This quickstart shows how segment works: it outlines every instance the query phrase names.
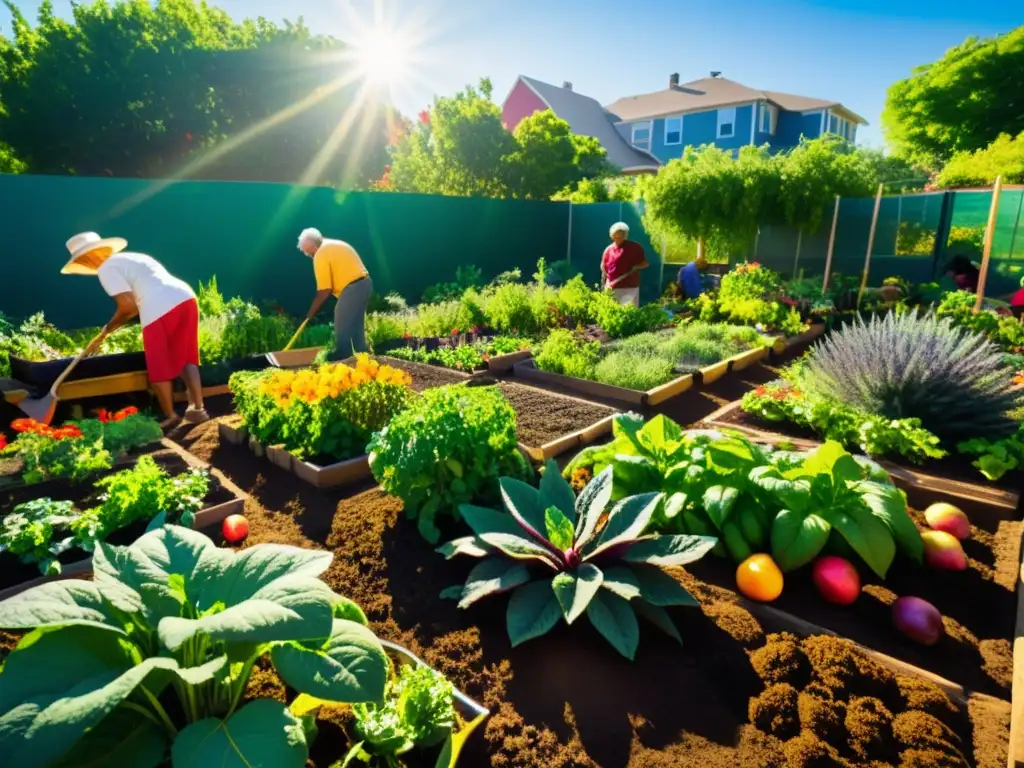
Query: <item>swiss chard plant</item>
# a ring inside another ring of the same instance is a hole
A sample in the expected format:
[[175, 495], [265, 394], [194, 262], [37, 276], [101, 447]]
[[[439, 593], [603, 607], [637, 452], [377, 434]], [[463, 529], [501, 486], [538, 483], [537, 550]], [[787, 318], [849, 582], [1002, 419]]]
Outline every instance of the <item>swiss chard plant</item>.
[[620, 500], [603, 516], [612, 500], [613, 480], [611, 468], [597, 475], [577, 499], [555, 464], [549, 460], [538, 489], [513, 478], [501, 478], [500, 485], [506, 512], [463, 504], [461, 514], [474, 535], [449, 542], [437, 550], [449, 558], [460, 554], [483, 559], [470, 573], [465, 584], [445, 591], [442, 596], [459, 599], [459, 608], [467, 608], [484, 597], [512, 590], [507, 610], [507, 631], [513, 647], [545, 634], [563, 618], [570, 625], [584, 615], [621, 655], [633, 660], [639, 641], [638, 614], [681, 642], [678, 631], [664, 608], [671, 606], [697, 606], [696, 601], [663, 567], [685, 565], [701, 558], [716, 544], [714, 537], [644, 533], [664, 499], [660, 493], [645, 493]]
[[0, 627], [27, 631], [0, 671], [0, 750], [6, 763], [24, 767], [101, 765], [200, 767], [272, 765], [276, 768], [303, 768], [308, 757], [309, 717], [294, 714], [284, 702], [266, 699], [245, 700], [245, 690], [256, 661], [268, 655], [278, 676], [289, 688], [322, 700], [347, 703], [382, 702], [391, 664], [356, 604], [338, 595], [316, 577], [330, 566], [331, 553], [277, 545], [258, 545], [237, 553], [217, 547], [201, 533], [168, 525], [143, 536], [130, 547], [97, 546], [93, 581], [69, 580], [49, 582], [0, 603]]

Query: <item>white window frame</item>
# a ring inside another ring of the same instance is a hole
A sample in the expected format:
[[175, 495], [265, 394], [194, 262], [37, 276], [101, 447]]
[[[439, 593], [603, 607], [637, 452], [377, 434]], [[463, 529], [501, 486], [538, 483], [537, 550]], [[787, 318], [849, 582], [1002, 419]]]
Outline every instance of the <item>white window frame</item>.
[[[669, 146], [678, 145], [682, 144], [683, 132], [683, 116], [679, 115], [665, 118], [664, 127], [664, 145]], [[669, 132], [674, 133], [677, 131], [670, 131], [669, 126], [673, 121], [678, 121], [678, 135], [679, 137], [677, 141], [669, 141]]]
[[763, 134], [766, 133], [774, 136], [777, 122], [777, 108], [773, 105], [764, 102], [761, 106], [761, 117], [759, 127], [759, 132]]
[[[634, 123], [631, 127], [631, 144], [635, 147], [647, 151], [651, 151], [653, 136], [653, 121], [649, 121], [642, 123]], [[646, 140], [646, 146], [642, 146], [637, 143], [636, 134], [637, 130], [645, 130], [649, 133]]]
[[[732, 138], [736, 136], [736, 116], [737, 112], [736, 107], [729, 107], [725, 108], [721, 108], [717, 110], [717, 126], [716, 139], [728, 138]], [[723, 133], [723, 125], [730, 125], [732, 130], [728, 133]], [[731, 115], [731, 119], [724, 119], [726, 115]]]
[[[828, 133], [837, 134], [839, 133], [839, 123], [840, 119], [837, 115], [831, 114], [828, 119]], [[832, 121], [835, 120], [836, 124], [835, 128], [832, 127]]]

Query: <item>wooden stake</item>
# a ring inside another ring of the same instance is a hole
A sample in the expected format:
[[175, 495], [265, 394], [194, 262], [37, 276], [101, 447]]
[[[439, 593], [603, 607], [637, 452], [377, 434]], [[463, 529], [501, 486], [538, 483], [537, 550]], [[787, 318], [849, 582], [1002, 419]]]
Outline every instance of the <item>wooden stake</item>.
[[984, 241], [983, 256], [977, 287], [977, 297], [974, 309], [975, 314], [980, 311], [983, 303], [996, 225], [998, 210], [1002, 187], [1002, 176], [998, 176], [995, 181]]
[[793, 279], [797, 279], [798, 269], [798, 265], [800, 257], [802, 245], [802, 230], [798, 230], [798, 237], [795, 256], [792, 273]]
[[873, 214], [870, 229], [865, 261], [860, 287], [858, 294], [856, 307], [859, 311], [861, 305], [863, 294], [866, 288], [870, 269], [871, 254], [873, 249], [882, 196], [884, 188], [884, 184], [880, 183], [877, 190]]
[[828, 287], [833, 256], [841, 198], [836, 195], [835, 202], [834, 213], [828, 247], [822, 287], [822, 293], [826, 292]]

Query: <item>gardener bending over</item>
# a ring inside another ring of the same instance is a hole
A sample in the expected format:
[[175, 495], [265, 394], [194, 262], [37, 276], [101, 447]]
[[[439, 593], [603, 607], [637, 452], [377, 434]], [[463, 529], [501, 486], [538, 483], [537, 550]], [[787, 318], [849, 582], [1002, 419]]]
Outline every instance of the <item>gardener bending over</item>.
[[610, 228], [610, 236], [613, 242], [604, 252], [601, 263], [602, 283], [606, 289], [610, 289], [620, 304], [639, 306], [640, 278], [639, 272], [649, 266], [642, 246], [628, 239], [629, 233], [628, 225], [619, 221]]
[[356, 352], [368, 351], [365, 336], [365, 313], [373, 288], [368, 272], [355, 249], [347, 243], [337, 239], [325, 239], [318, 229], [308, 228], [299, 235], [298, 248], [313, 260], [317, 292], [307, 314], [307, 319], [312, 319], [331, 295], [337, 298], [334, 316], [335, 341], [332, 359], [344, 359]]
[[703, 255], [699, 255], [692, 261], [688, 263], [679, 271], [678, 278], [679, 285], [684, 296], [688, 299], [695, 299], [703, 293], [704, 289], [701, 274], [707, 269], [708, 263]]
[[162, 426], [166, 429], [178, 421], [173, 406], [172, 383], [177, 378], [182, 378], [187, 388], [189, 404], [184, 418], [191, 423], [200, 423], [209, 419], [204, 407], [199, 369], [199, 312], [195, 295], [189, 285], [171, 275], [159, 262], [146, 254], [123, 252], [128, 242], [121, 238], [102, 238], [96, 233], [88, 232], [77, 235], [66, 242], [72, 256], [61, 272], [65, 274], [96, 275], [103, 289], [116, 301], [117, 308], [112, 318], [86, 349], [86, 355], [94, 353], [100, 346], [105, 337], [138, 316], [140, 320], [148, 377], [165, 418]]

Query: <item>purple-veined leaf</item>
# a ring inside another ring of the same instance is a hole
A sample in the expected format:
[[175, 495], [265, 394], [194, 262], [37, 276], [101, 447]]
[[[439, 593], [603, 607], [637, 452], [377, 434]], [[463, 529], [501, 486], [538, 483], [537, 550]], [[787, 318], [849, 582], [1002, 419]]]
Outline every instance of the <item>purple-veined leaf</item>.
[[698, 606], [697, 600], [670, 574], [655, 566], [636, 566], [633, 571], [641, 591], [641, 599], [651, 605], [660, 607], [679, 606], [687, 606], [694, 607]]
[[506, 620], [507, 631], [513, 648], [531, 639], [544, 635], [554, 627], [562, 616], [562, 611], [553, 591], [550, 579], [528, 583], [519, 587], [512, 593], [508, 606]]
[[574, 571], [567, 571], [557, 574], [551, 582], [552, 588], [567, 623], [572, 624], [586, 609], [588, 605], [600, 588], [603, 580], [603, 572], [593, 564], [585, 563]]
[[555, 570], [562, 570], [564, 566], [564, 559], [560, 552], [555, 556], [549, 549], [540, 546], [533, 540], [518, 534], [511, 534], [495, 532], [482, 534], [479, 538], [486, 544], [515, 560], [536, 560], [541, 561]]
[[641, 536], [664, 498], [661, 493], [645, 493], [630, 497], [618, 503], [610, 512], [607, 521], [598, 538], [594, 549], [587, 543], [577, 543], [585, 549], [592, 549], [587, 558], [598, 555], [602, 550], [623, 541], [633, 540]]
[[540, 493], [537, 488], [514, 478], [502, 477], [499, 481], [503, 502], [507, 510], [530, 536], [544, 539], [544, 513], [545, 507], [541, 504]]
[[548, 460], [539, 485], [540, 495], [540, 503], [544, 509], [553, 506], [560, 510], [572, 524], [574, 530], [576, 521], [575, 496], [572, 489], [559, 472], [557, 465], [553, 460]]
[[489, 558], [480, 562], [470, 571], [463, 589], [458, 607], [464, 609], [484, 597], [510, 590], [530, 581], [531, 576], [526, 566], [521, 563], [500, 558]]
[[638, 563], [660, 566], [684, 566], [700, 559], [714, 547], [718, 540], [714, 537], [682, 535], [653, 535], [634, 542], [624, 554], [622, 559], [627, 562]]
[[575, 538], [577, 547], [590, 538], [595, 530], [601, 515], [611, 499], [613, 482], [613, 468], [610, 466], [591, 480], [578, 497], [576, 503], [577, 514], [576, 533]]

